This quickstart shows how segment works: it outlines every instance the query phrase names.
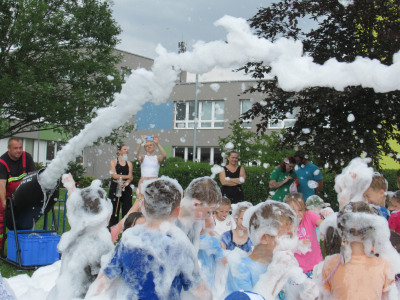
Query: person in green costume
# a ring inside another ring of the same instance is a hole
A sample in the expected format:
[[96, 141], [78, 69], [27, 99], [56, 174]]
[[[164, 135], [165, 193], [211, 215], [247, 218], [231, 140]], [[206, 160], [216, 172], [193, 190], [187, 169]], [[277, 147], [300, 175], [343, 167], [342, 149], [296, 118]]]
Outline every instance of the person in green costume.
[[272, 171], [270, 176], [269, 187], [273, 193], [272, 200], [274, 200], [282, 202], [286, 195], [290, 194], [290, 187], [296, 178], [297, 180], [297, 175], [294, 170], [295, 164], [296, 166], [296, 161], [294, 157], [289, 157], [284, 159], [284, 160], [280, 166]]

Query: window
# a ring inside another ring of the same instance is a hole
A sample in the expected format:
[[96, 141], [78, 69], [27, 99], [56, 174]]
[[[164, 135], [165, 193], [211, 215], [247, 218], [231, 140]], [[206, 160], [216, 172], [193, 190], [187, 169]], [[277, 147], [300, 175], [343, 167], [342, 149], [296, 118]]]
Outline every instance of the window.
[[[197, 161], [210, 163], [211, 164], [220, 164], [224, 161], [222, 157], [221, 152], [218, 148], [214, 147], [197, 147], [196, 150], [197, 154], [196, 157]], [[193, 159], [193, 147], [175, 147], [174, 150], [174, 157], [180, 157], [184, 159], [186, 160], [184, 161], [192, 161]]]
[[53, 159], [54, 159], [55, 155], [55, 146], [56, 146], [54, 141], [47, 141], [47, 147], [46, 156], [46, 160], [49, 161]]
[[66, 145], [66, 142], [57, 142], [57, 152], [59, 152], [62, 148], [63, 147]]
[[[252, 108], [252, 101], [250, 100], [241, 100], [240, 110], [240, 114], [241, 116], [246, 112]], [[244, 121], [243, 119], [242, 127], [247, 128], [251, 128], [252, 126], [252, 120], [250, 119], [245, 119]]]
[[33, 156], [34, 146], [34, 140], [32, 139], [25, 139], [25, 151], [29, 153]]
[[[197, 128], [203, 129], [212, 128], [224, 128], [224, 101], [199, 101], [198, 106], [198, 119]], [[175, 102], [175, 116], [174, 125], [175, 129], [185, 129], [194, 128], [195, 114], [195, 103], [192, 101], [188, 102]]]
[[83, 152], [82, 150], [81, 155], [76, 156], [76, 162], [79, 163], [83, 163]]
[[282, 120], [279, 120], [276, 124], [272, 122], [274, 121], [272, 120], [270, 120], [269, 124], [269, 128], [284, 128], [293, 127], [296, 121], [296, 108], [291, 112], [286, 113], [286, 119]]

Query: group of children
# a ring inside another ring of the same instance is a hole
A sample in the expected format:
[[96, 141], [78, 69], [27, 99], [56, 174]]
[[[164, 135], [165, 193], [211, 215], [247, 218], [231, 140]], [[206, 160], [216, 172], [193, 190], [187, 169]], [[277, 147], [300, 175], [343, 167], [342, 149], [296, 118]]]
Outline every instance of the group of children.
[[[363, 201], [352, 202], [352, 196], [343, 203], [339, 213], [334, 213], [317, 195], [305, 200], [300, 193], [292, 193], [286, 196], [283, 202], [268, 200], [253, 206], [249, 201], [231, 205], [230, 200], [223, 197], [216, 182], [208, 177], [194, 179], [184, 192], [178, 181], [166, 177], [145, 181], [142, 189], [144, 196], [139, 212], [131, 212], [122, 221], [123, 234], [117, 245], [113, 248], [110, 234], [106, 228], [112, 209], [102, 189], [96, 183], [85, 189], [76, 189], [67, 201], [68, 215], [71, 225], [71, 231], [63, 235], [59, 247], [62, 253], [62, 264], [59, 278], [47, 299], [146, 299], [303, 299], [398, 299], [394, 275], [400, 272], [400, 260], [390, 244], [390, 231], [400, 231], [400, 192], [393, 193], [386, 209], [387, 183], [381, 175], [374, 174], [369, 187], [363, 193]], [[321, 252], [318, 228], [322, 222], [321, 235], [326, 253], [331, 255], [324, 260]]]

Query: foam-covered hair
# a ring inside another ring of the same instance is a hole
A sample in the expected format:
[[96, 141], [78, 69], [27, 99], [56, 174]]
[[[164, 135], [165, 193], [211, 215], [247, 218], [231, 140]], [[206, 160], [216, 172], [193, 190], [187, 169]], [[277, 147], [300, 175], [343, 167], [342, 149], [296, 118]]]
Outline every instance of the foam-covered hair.
[[246, 210], [244, 215], [243, 224], [248, 230], [249, 236], [252, 242], [255, 246], [259, 244], [261, 237], [265, 234], [272, 236], [277, 236], [280, 227], [284, 224], [289, 224], [293, 225], [293, 234], [296, 235], [298, 224], [298, 220], [295, 213], [288, 204], [272, 200], [268, 200]]
[[233, 204], [231, 205], [232, 209], [232, 215], [235, 219], [239, 217], [240, 213], [247, 210], [248, 208], [253, 207], [253, 204], [247, 201], [243, 201], [236, 204]]
[[183, 190], [177, 180], [170, 178], [166, 176], [162, 176], [160, 178], [149, 180], [143, 182], [144, 208], [143, 213], [146, 218], [161, 219], [167, 219], [175, 209], [177, 207], [179, 207], [182, 198]]
[[222, 201], [222, 196], [221, 191], [217, 183], [211, 178], [206, 176], [207, 177], [202, 177], [192, 180], [191, 182], [185, 191], [185, 197], [184, 195], [185, 200], [197, 200], [201, 201], [205, 205], [215, 205], [220, 206]]
[[69, 197], [66, 203], [68, 221], [71, 227], [69, 234], [62, 238], [57, 248], [61, 251], [68, 246], [71, 241], [84, 230], [88, 227], [95, 229], [105, 228], [107, 226], [112, 213], [112, 202], [107, 198], [107, 194], [104, 189], [101, 188], [101, 180], [94, 180], [89, 187], [81, 189], [76, 189]]
[[364, 201], [364, 193], [369, 187], [372, 181], [374, 175], [374, 171], [372, 167], [368, 167], [367, 163], [371, 162], [371, 158], [363, 158], [357, 157], [352, 160], [347, 167], [343, 169], [342, 173], [335, 178], [335, 189], [338, 194], [339, 207], [342, 208], [350, 202]]
[[353, 242], [362, 242], [364, 245], [364, 250], [365, 254], [372, 257], [376, 255], [390, 262], [396, 274], [400, 271], [400, 257], [396, 250], [393, 247], [390, 241], [390, 232], [386, 218], [381, 216], [375, 206], [363, 201], [353, 202], [346, 205], [337, 215], [337, 229], [342, 241], [341, 251], [342, 257], [342, 263], [346, 263], [351, 260], [351, 249], [350, 244]]

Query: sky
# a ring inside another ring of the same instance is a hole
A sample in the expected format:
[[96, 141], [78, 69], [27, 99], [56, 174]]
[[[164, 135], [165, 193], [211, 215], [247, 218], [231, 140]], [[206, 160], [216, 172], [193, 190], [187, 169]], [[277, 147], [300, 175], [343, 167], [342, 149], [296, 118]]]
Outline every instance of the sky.
[[[170, 52], [178, 52], [178, 43], [182, 41], [187, 42], [187, 51], [192, 51], [192, 45], [199, 40], [207, 42], [226, 39], [226, 31], [221, 27], [216, 27], [212, 24], [225, 15], [248, 19], [255, 15], [261, 7], [268, 7], [272, 1], [249, 0], [245, 1], [211, 0], [159, 0], [115, 0], [112, 8], [114, 17], [121, 27], [123, 32], [119, 37], [121, 41], [117, 48], [129, 52], [154, 59], [157, 55], [155, 51], [156, 45], [160, 44]], [[218, 81], [250, 79], [242, 73], [235, 73], [231, 70], [239, 66], [232, 66], [232, 69], [217, 68], [210, 72], [199, 77], [199, 81]], [[196, 75], [188, 73], [188, 81], [194, 81]]]

